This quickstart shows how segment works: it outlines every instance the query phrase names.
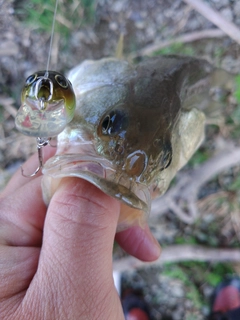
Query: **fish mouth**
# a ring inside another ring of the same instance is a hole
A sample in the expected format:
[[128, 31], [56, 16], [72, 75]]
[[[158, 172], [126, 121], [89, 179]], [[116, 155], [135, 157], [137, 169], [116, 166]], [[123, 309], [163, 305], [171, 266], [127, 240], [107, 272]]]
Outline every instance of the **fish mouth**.
[[48, 204], [51, 198], [62, 178], [67, 177], [78, 177], [88, 181], [93, 184], [107, 194], [121, 201], [121, 211], [120, 218], [121, 220], [118, 224], [118, 231], [123, 230], [130, 225], [137, 224], [143, 227], [150, 211], [151, 203], [151, 197], [148, 187], [143, 183], [135, 181], [127, 176], [127, 174], [123, 171], [119, 173], [114, 166], [112, 162], [104, 158], [91, 155], [71, 153], [56, 155], [48, 160], [45, 164], [42, 171], [43, 175], [42, 186], [44, 202]]

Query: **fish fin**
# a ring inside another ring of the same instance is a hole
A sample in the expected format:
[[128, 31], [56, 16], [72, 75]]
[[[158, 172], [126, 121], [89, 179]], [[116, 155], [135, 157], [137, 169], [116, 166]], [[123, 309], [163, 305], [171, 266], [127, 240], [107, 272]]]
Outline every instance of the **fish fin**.
[[124, 36], [122, 32], [119, 37], [119, 38], [116, 49], [115, 53], [115, 57], [118, 59], [123, 59], [123, 54], [124, 40]]

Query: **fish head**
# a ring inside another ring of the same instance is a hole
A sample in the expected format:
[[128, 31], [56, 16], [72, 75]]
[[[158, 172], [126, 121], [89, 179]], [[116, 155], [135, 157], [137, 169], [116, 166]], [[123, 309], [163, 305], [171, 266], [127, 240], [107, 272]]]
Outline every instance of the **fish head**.
[[[76, 107], [74, 118], [58, 136], [57, 154], [45, 163], [43, 170], [43, 193], [46, 204], [58, 186], [62, 178], [69, 176], [79, 177], [88, 180], [106, 193], [121, 201], [121, 212], [117, 230], [121, 230], [133, 224], [144, 225], [151, 208], [151, 199], [165, 192], [171, 180], [182, 165], [184, 165], [202, 141], [204, 129], [204, 117], [196, 109], [186, 112], [182, 112], [179, 96], [176, 92], [168, 92], [161, 78], [153, 81], [151, 76], [141, 77], [138, 71], [128, 62], [110, 58], [97, 61], [86, 61], [72, 70], [69, 75], [76, 95]], [[194, 135], [189, 137], [189, 128]], [[187, 143], [189, 139], [192, 141], [191, 145]]]

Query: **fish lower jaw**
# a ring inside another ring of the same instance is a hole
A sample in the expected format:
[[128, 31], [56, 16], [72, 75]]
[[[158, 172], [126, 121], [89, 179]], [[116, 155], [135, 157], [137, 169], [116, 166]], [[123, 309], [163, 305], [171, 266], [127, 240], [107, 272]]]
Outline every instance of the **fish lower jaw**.
[[55, 191], [56, 191], [62, 178], [67, 177], [78, 177], [88, 181], [93, 184], [107, 194], [121, 201], [121, 213], [118, 227], [118, 231], [122, 230], [134, 224], [137, 224], [143, 227], [150, 211], [151, 199], [149, 191], [147, 186], [130, 178], [123, 172], [118, 173], [116, 170], [108, 160], [99, 158], [95, 158], [91, 156], [71, 154], [64, 154], [62, 155], [57, 155], [49, 159], [45, 164], [43, 170], [42, 189], [44, 202], [48, 204]]

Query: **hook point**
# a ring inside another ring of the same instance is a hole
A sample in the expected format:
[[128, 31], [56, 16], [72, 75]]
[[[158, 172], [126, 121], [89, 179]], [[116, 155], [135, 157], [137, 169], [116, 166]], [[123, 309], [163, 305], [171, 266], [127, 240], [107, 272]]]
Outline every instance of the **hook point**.
[[40, 171], [41, 167], [39, 166], [32, 174], [28, 175], [25, 174], [24, 171], [23, 167], [21, 165], [21, 173], [23, 177], [29, 178], [33, 177]]

